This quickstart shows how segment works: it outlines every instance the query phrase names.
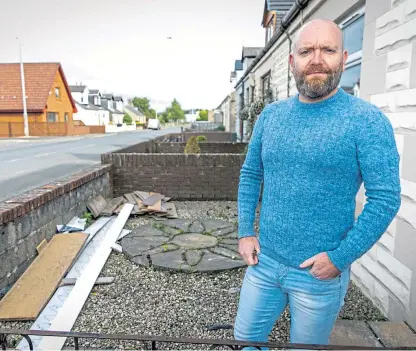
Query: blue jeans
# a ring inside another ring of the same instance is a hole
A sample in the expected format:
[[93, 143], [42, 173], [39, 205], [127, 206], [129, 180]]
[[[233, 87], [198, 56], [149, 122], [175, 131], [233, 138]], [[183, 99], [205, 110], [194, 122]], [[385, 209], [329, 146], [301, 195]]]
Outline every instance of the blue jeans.
[[335, 322], [344, 303], [344, 298], [347, 292], [350, 276], [350, 269], [346, 270], [338, 277], [326, 280], [321, 280], [313, 276], [308, 269], [299, 269], [286, 266], [260, 252], [258, 264], [247, 268], [240, 294], [240, 300], [234, 328], [234, 339], [242, 341], [248, 341], [267, 342], [270, 333], [274, 325], [289, 303], [291, 317], [290, 338], [290, 343], [311, 344], [320, 344], [327, 345]]

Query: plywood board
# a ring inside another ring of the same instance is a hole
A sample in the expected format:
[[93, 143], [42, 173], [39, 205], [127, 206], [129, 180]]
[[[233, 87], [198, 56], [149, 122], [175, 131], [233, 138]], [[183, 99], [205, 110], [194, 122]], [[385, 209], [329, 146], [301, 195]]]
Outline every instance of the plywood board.
[[8, 293], [0, 302], [0, 320], [35, 320], [49, 300], [57, 288], [81, 249], [86, 240], [88, 235], [84, 233], [73, 233], [71, 234], [56, 234], [51, 240], [46, 247], [23, 274]]
[[148, 210], [152, 211], [161, 212], [162, 212], [162, 203], [160, 199], [159, 201], [158, 201], [152, 206], [148, 206]]
[[[130, 204], [125, 204], [120, 214], [107, 232], [104, 240], [93, 256], [89, 264], [76, 283], [71, 292], [51, 324], [49, 330], [70, 331], [72, 328], [96, 281], [112, 250], [111, 245], [116, 242], [126, 223], [134, 206]], [[44, 337], [37, 347], [41, 350], [61, 350], [65, 343], [66, 337]]]
[[40, 254], [46, 247], [48, 243], [46, 239], [45, 239], [37, 246], [36, 250], [37, 249], [38, 254]]
[[133, 205], [136, 204], [136, 199], [134, 195], [135, 194], [130, 193], [129, 194], [125, 194], [124, 197], [127, 199], [128, 203], [133, 204]]

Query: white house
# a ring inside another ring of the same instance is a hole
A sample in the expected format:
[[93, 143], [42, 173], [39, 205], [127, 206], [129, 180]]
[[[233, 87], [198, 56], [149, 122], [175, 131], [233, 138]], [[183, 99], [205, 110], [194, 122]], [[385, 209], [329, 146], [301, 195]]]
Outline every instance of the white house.
[[87, 86], [77, 85], [75, 86], [70, 86], [71, 94], [76, 102], [78, 112], [74, 115], [74, 119], [83, 122], [86, 126], [104, 125], [108, 125], [110, 118], [110, 113], [105, 109], [101, 107], [101, 93], [97, 90], [89, 90]]
[[88, 104], [89, 102], [88, 98], [89, 90], [87, 86], [81, 85], [77, 85], [73, 86], [70, 86], [71, 94], [74, 100], [79, 103], [82, 104]]

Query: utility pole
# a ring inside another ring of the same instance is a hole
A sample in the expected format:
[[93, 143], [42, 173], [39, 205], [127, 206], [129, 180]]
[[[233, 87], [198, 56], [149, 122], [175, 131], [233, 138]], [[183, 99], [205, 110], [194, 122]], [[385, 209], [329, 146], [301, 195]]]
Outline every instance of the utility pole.
[[27, 107], [26, 96], [25, 83], [24, 68], [22, 58], [22, 47], [21, 43], [19, 43], [20, 51], [20, 60], [21, 80], [22, 89], [23, 109], [24, 129], [24, 133], [27, 138], [29, 135], [29, 129], [28, 120]]

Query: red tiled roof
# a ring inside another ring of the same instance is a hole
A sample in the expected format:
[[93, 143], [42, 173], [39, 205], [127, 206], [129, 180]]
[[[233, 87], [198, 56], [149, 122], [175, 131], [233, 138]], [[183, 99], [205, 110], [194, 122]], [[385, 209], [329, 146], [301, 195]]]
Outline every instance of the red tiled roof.
[[[26, 92], [27, 100], [27, 112], [41, 112], [45, 111], [49, 93], [53, 88], [53, 84], [57, 71], [60, 71], [66, 89], [75, 113], [77, 110], [60, 63], [25, 63], [24, 66]], [[23, 107], [20, 68], [20, 64], [17, 63], [13, 64], [0, 64], [0, 112], [23, 112]]]

